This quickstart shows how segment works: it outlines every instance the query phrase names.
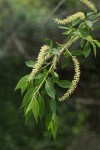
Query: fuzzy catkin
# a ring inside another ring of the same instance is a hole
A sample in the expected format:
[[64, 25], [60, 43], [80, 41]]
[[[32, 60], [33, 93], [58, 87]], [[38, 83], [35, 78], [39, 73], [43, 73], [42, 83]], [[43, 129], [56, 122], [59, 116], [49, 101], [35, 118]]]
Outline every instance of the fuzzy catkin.
[[57, 67], [56, 68], [57, 62], [57, 56], [55, 56], [53, 60], [52, 68], [54, 71]]
[[78, 18], [80, 18], [82, 20], [86, 19], [85, 18], [85, 16], [83, 12], [78, 12], [72, 15], [67, 17], [66, 19], [60, 20], [56, 18], [56, 19], [53, 20], [59, 24], [66, 24], [70, 23]]
[[74, 37], [69, 40], [64, 47], [64, 48], [61, 49], [59, 53], [60, 55], [64, 53], [63, 52], [76, 42], [76, 41], [80, 39], [80, 36], [78, 35]]
[[45, 59], [45, 53], [47, 49], [48, 51], [49, 47], [47, 45], [43, 45], [45, 46], [42, 46], [38, 55], [38, 56], [35, 66], [34, 64], [34, 68], [32, 70], [31, 75], [30, 73], [28, 80], [29, 78], [29, 81], [35, 76], [43, 64], [43, 63]]
[[75, 72], [74, 77], [72, 81], [71, 85], [67, 92], [60, 98], [59, 97], [59, 101], [63, 101], [69, 98], [69, 97], [75, 90], [79, 81], [80, 77], [80, 65], [78, 59], [74, 56], [72, 56], [72, 61], [74, 62]]
[[82, 2], [88, 7], [92, 10], [96, 12], [97, 10], [93, 3], [87, 0], [79, 0]]

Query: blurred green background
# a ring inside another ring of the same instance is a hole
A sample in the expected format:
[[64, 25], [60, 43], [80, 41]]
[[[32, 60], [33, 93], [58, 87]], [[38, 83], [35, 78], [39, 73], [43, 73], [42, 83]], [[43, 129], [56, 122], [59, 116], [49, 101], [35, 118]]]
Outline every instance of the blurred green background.
[[[100, 150], [100, 53], [100, 49], [97, 50], [97, 58], [94, 58], [94, 54], [91, 54], [91, 57], [86, 59], [82, 58], [80, 59], [81, 65], [81, 79], [77, 89], [74, 94], [70, 99], [64, 103], [58, 103], [58, 108], [57, 112], [59, 116], [59, 125], [57, 137], [55, 142], [51, 136], [50, 138], [45, 128], [44, 122], [37, 126], [33, 118], [25, 127], [23, 112], [20, 108], [22, 99], [19, 91], [14, 94], [14, 89], [19, 79], [23, 76], [29, 73], [31, 69], [25, 66], [25, 61], [30, 60], [35, 60], [39, 51], [40, 47], [44, 44], [44, 37], [49, 38], [57, 42], [63, 42], [64, 38], [65, 37], [61, 35], [61, 31], [57, 27], [57, 25], [53, 22], [53, 18], [58, 17], [63, 18], [72, 13], [83, 10], [82, 5], [79, 0], [49, 0], [51, 1], [43, 0], [0, 0], [0, 150], [85, 150]], [[68, 68], [61, 70], [60, 65], [58, 71], [63, 79], [70, 78], [70, 76], [73, 76], [73, 69], [71, 65], [69, 65]], [[95, 37], [100, 41], [100, 23], [95, 24], [98, 26], [94, 33]], [[98, 8], [100, 8], [100, 0], [94, 0]], [[79, 43], [77, 43], [74, 49], [78, 49]]]

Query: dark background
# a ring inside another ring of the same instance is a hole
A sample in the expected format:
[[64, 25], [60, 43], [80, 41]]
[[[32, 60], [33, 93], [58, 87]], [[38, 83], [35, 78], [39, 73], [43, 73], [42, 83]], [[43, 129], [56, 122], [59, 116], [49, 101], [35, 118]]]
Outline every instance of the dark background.
[[[14, 93], [14, 89], [19, 79], [30, 72], [32, 70], [25, 65], [25, 61], [30, 60], [35, 60], [40, 49], [41, 45], [44, 45], [44, 38], [46, 37], [51, 39], [56, 42], [63, 42], [65, 37], [61, 35], [61, 30], [58, 29], [56, 24], [54, 23], [53, 18], [58, 17], [63, 18], [70, 14], [87, 8], [81, 4], [79, 0], [49, 0], [51, 1], [43, 0], [0, 0], [0, 150], [85, 150], [100, 150], [100, 68], [100, 49], [97, 50], [97, 57], [96, 59], [92, 53], [90, 57], [86, 59], [82, 58], [79, 58], [81, 63], [81, 78], [78, 87], [72, 97], [67, 101], [63, 103], [58, 103], [57, 108], [57, 112], [59, 116], [59, 125], [57, 137], [55, 142], [52, 137], [49, 136], [45, 128], [44, 122], [37, 126], [35, 122], [34, 117], [25, 127], [23, 112], [20, 108], [22, 100], [20, 94], [20, 90]], [[67, 68], [61, 70], [60, 65], [58, 71], [63, 80], [72, 77], [73, 77], [73, 68], [71, 63]], [[95, 37], [100, 41], [100, 26], [99, 21], [96, 25], [98, 26], [94, 33]], [[99, 0], [94, 0], [98, 8], [100, 8], [100, 4]], [[71, 48], [78, 49], [79, 43]]]

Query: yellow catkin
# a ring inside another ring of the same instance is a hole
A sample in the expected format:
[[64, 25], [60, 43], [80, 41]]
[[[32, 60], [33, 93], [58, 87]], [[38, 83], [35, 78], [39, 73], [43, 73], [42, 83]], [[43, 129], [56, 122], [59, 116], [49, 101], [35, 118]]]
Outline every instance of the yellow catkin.
[[52, 69], [54, 70], [58, 67], [56, 67], [57, 63], [57, 56], [55, 56], [53, 60], [53, 62], [52, 67], [53, 65]]
[[75, 90], [79, 81], [80, 77], [80, 65], [78, 59], [74, 56], [72, 56], [72, 61], [74, 62], [75, 72], [74, 77], [72, 81], [71, 85], [67, 92], [60, 98], [59, 97], [59, 101], [63, 101], [69, 98], [69, 97]]
[[30, 73], [28, 80], [29, 78], [29, 81], [35, 76], [43, 64], [43, 63], [45, 59], [45, 52], [50, 48], [46, 45], [43, 46], [43, 48], [42, 46], [38, 55], [38, 57], [33, 69], [32, 70], [31, 75]]
[[96, 12], [97, 10], [93, 3], [87, 0], [79, 0], [82, 2], [88, 7], [92, 10]]
[[63, 52], [71, 46], [78, 40], [80, 39], [80, 35], [79, 37], [78, 35], [74, 37], [69, 40], [66, 44], [60, 51], [60, 53], [59, 51], [60, 55], [64, 53]]
[[66, 24], [70, 23], [78, 18], [80, 18], [82, 20], [86, 19], [85, 18], [85, 16], [83, 12], [78, 12], [72, 15], [67, 17], [66, 19], [60, 20], [56, 18], [56, 19], [53, 20], [59, 24]]

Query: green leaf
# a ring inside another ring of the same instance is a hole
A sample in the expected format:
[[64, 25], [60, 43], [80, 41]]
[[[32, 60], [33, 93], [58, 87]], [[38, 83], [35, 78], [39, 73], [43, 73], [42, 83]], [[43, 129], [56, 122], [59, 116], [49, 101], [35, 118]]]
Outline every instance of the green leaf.
[[46, 70], [43, 71], [45, 72], [41, 74], [41, 77], [39, 77], [39, 81], [38, 84], [40, 84], [44, 81], [45, 81], [46, 78], [48, 74], [48, 71]]
[[85, 37], [86, 40], [90, 42], [94, 41], [92, 40], [94, 39], [90, 36]]
[[67, 80], [61, 80], [56, 82], [58, 86], [62, 87], [63, 88], [69, 88], [71, 84], [71, 82]]
[[57, 48], [54, 48], [50, 51], [52, 51], [52, 53], [56, 55], [60, 53], [59, 52]]
[[32, 111], [34, 115], [36, 122], [38, 122], [39, 110], [39, 104], [37, 100], [35, 98], [32, 103]]
[[95, 58], [96, 56], [96, 46], [94, 42], [92, 41], [90, 42], [93, 47]]
[[64, 35], [69, 35], [72, 31], [70, 28], [69, 30], [62, 33]]
[[46, 78], [46, 77], [48, 74], [48, 73], [46, 70], [42, 75], [41, 79], [39, 79], [38, 86], [36, 86], [36, 87], [29, 90], [28, 91], [25, 95], [23, 100], [22, 107], [25, 106], [26, 107], [34, 97], [39, 91], [39, 90], [41, 87]]
[[39, 116], [41, 120], [44, 114], [45, 105], [43, 97], [42, 97], [40, 94], [38, 98], [39, 106]]
[[55, 92], [54, 85], [51, 79], [49, 79], [46, 81], [45, 88], [47, 93], [51, 98], [55, 99]]
[[84, 45], [84, 40], [82, 39], [81, 38], [80, 45], [82, 49]]
[[32, 80], [28, 82], [27, 90], [28, 88], [28, 90], [32, 88], [33, 86], [33, 80]]
[[70, 53], [74, 56], [79, 56], [83, 55], [83, 52], [80, 50], [76, 50], [75, 52], [75, 50]]
[[75, 35], [79, 35], [80, 37], [80, 33], [79, 30], [77, 30], [73, 32], [74, 34]]
[[97, 17], [99, 17], [100, 16], [100, 12], [98, 12]]
[[89, 28], [93, 27], [93, 23], [91, 21], [87, 20], [86, 23]]
[[53, 72], [53, 75], [57, 78], [59, 78], [59, 75], [55, 72]]
[[52, 122], [51, 125], [51, 129], [53, 134], [54, 140], [56, 137], [58, 125], [57, 117], [56, 116], [54, 117], [53, 118], [51, 122]]
[[40, 79], [43, 75], [44, 74], [39, 73], [33, 78], [36, 79]]
[[46, 118], [45, 124], [47, 129], [48, 130], [50, 129], [48, 128], [51, 121], [52, 117], [51, 113], [49, 113]]
[[25, 84], [21, 87], [21, 95], [23, 95], [23, 94], [26, 89], [28, 85], [27, 83]]
[[79, 31], [83, 39], [85, 39], [87, 35], [84, 29], [82, 28], [80, 28]]
[[32, 109], [33, 99], [32, 99], [28, 105], [26, 109], [25, 114], [26, 114]]
[[46, 45], [47, 44], [50, 48], [50, 50], [53, 46], [53, 41], [47, 38], [45, 38]]
[[69, 56], [67, 57], [66, 58], [63, 62], [62, 61], [61, 68], [65, 68], [67, 66], [70, 61], [70, 56]]
[[24, 114], [25, 118], [25, 124], [27, 124], [27, 123], [31, 117], [32, 115], [32, 111], [27, 112], [29, 113]]
[[52, 73], [53, 77], [53, 81], [55, 82], [59, 80], [59, 75], [55, 72]]
[[32, 89], [28, 90], [23, 99], [22, 106], [22, 107], [25, 106], [25, 107], [28, 106], [33, 97], [34, 93], [36, 89], [37, 88], [30, 88]]
[[58, 125], [58, 121], [56, 115], [54, 114], [55, 115], [51, 115], [51, 113], [47, 116], [46, 121], [47, 122], [45, 122], [47, 130], [52, 132], [54, 139], [56, 138], [57, 129]]
[[34, 68], [35, 62], [36, 61], [29, 60], [31, 61], [27, 61], [25, 62], [26, 66], [33, 68]]
[[98, 40], [94, 40], [95, 44], [100, 48], [100, 42]]
[[85, 46], [84, 44], [83, 53], [85, 57], [88, 57], [90, 55], [91, 51], [90, 45], [89, 42], [86, 42]]
[[26, 89], [28, 85], [28, 75], [24, 76], [24, 77], [20, 79], [15, 88], [15, 90], [22, 88], [21, 89], [21, 94], [23, 94]]
[[52, 112], [55, 113], [56, 113], [56, 101], [53, 99], [51, 99], [50, 102], [50, 107]]
[[48, 123], [48, 130], [52, 132], [54, 139], [56, 138], [57, 129], [58, 125], [58, 123], [56, 115], [52, 115], [52, 118], [51, 119]]
[[77, 25], [79, 23], [80, 19], [80, 18], [75, 19], [77, 20], [73, 20], [72, 25], [73, 26]]
[[70, 55], [67, 51], [66, 51], [65, 50], [64, 55], [66, 58], [71, 56]]
[[90, 16], [94, 14], [96, 12], [89, 12], [88, 11], [87, 16]]

